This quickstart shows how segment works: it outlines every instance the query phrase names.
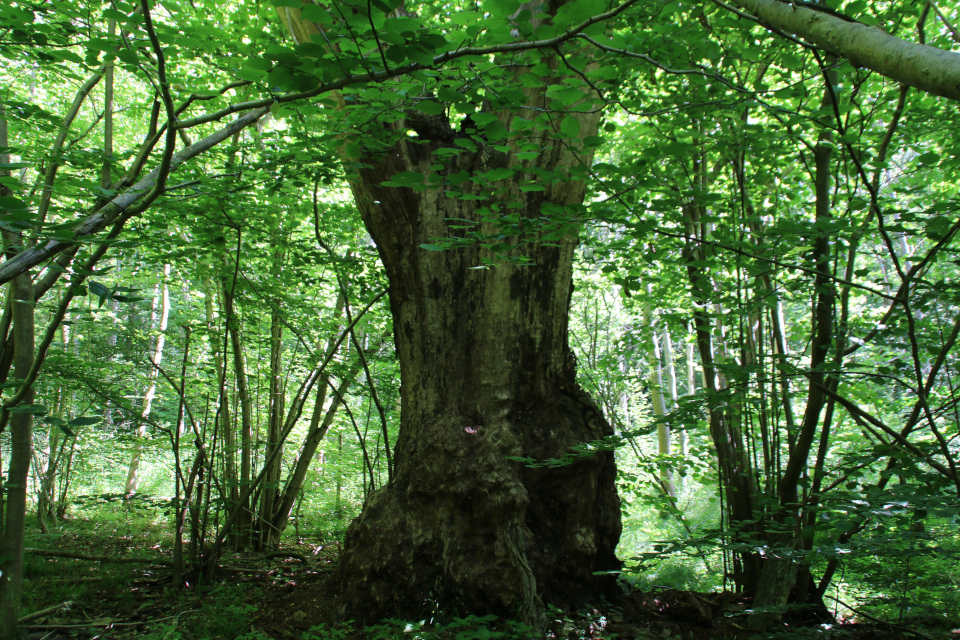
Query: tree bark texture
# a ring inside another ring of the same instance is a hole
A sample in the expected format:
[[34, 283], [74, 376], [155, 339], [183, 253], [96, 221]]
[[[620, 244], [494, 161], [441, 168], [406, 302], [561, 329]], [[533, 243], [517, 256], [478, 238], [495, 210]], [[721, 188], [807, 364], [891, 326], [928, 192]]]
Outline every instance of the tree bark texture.
[[[451, 219], [473, 221], [493, 232], [481, 210], [495, 202], [520, 201], [525, 218], [546, 215], [545, 204], [576, 209], [584, 197], [584, 184], [570, 180], [550, 182], [544, 191], [522, 192], [516, 182], [499, 182], [494, 188], [502, 195], [480, 202], [447, 197], [443, 189], [384, 188], [380, 182], [399, 172], [430, 173], [440, 142], [407, 138], [367, 163], [352, 186], [361, 214], [376, 244], [388, 275], [396, 347], [401, 370], [402, 408], [393, 482], [370, 495], [361, 514], [348, 529], [344, 554], [335, 578], [341, 584], [340, 614], [369, 621], [390, 615], [415, 615], [438, 608], [448, 611], [496, 613], [538, 620], [545, 602], [569, 604], [597, 595], [614, 585], [612, 576], [594, 576], [594, 572], [619, 569], [614, 552], [621, 530], [613, 454], [605, 451], [557, 468], [530, 468], [507, 457], [560, 458], [573, 446], [612, 435], [612, 429], [575, 379], [576, 364], [567, 340], [575, 236], [570, 231], [552, 243], [533, 242], [511, 252], [533, 259], [526, 267], [511, 263], [478, 269], [492, 254], [476, 244], [444, 251], [425, 251], [419, 245], [458, 233]], [[503, 152], [484, 147], [445, 162], [440, 174], [445, 177], [466, 169], [475, 173], [520, 164]], [[543, 135], [541, 155], [522, 164], [561, 172], [580, 163], [569, 148]], [[581, 115], [583, 136], [597, 130], [597, 115]], [[501, 123], [509, 129], [512, 115], [500, 113]]]
[[[594, 573], [620, 569], [614, 552], [621, 531], [620, 505], [615, 488], [616, 466], [612, 451], [577, 457], [570, 465], [532, 468], [509, 458], [560, 459], [574, 446], [602, 439], [614, 433], [592, 400], [576, 383], [576, 363], [567, 338], [577, 224], [586, 188], [572, 174], [593, 156], [580, 142], [598, 131], [599, 105], [590, 103], [591, 90], [551, 52], [516, 67], [510, 105], [485, 103], [480, 111], [494, 115], [502, 131], [516, 130], [515, 117], [538, 117], [539, 128], [512, 134], [495, 147], [468, 127], [452, 125], [444, 113], [426, 118], [412, 111], [402, 120], [368, 126], [359, 142], [381, 141], [364, 153], [351, 185], [363, 221], [376, 244], [388, 277], [395, 344], [401, 373], [401, 423], [395, 448], [393, 480], [368, 496], [362, 513], [348, 528], [343, 556], [334, 577], [340, 588], [339, 616], [367, 622], [390, 616], [410, 618], [435, 611], [512, 615], [536, 624], [542, 621], [545, 602], [569, 606], [615, 588], [614, 576]], [[475, 240], [444, 251], [425, 250], [421, 245], [467, 234], [464, 227], [515, 248], [497, 253]], [[297, 42], [327, 42], [315, 24], [301, 19], [297, 9], [279, 10]], [[560, 112], [554, 111], [546, 89], [563, 83], [581, 88], [585, 99]], [[404, 171], [432, 177], [419, 188], [383, 186], [383, 182]], [[529, 2], [533, 30], [563, 3]], [[577, 118], [579, 138], [559, 139], [560, 120]], [[551, 70], [532, 86], [518, 82], [539, 62]], [[509, 168], [516, 175], [484, 184], [482, 173]], [[459, 141], [471, 149], [455, 154]], [[514, 155], [521, 147], [536, 156]], [[433, 100], [428, 86], [420, 100]]]

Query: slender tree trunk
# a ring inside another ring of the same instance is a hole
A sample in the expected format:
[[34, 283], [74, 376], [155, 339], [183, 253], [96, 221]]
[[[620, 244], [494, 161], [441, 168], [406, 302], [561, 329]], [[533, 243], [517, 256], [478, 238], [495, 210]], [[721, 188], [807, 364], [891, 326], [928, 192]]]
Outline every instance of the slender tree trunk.
[[[181, 435], [186, 432], [186, 374], [189, 354], [191, 330], [188, 326], [184, 326], [184, 337], [183, 358], [181, 368], [180, 385], [181, 393], [178, 405], [177, 425], [173, 433], [173, 451], [175, 458], [175, 521], [172, 575], [172, 583], [177, 588], [182, 587], [183, 553], [183, 520], [187, 510], [187, 498], [186, 489], [187, 481], [184, 477], [181, 453]], [[193, 482], [192, 475], [189, 482]]]
[[[665, 368], [666, 390], [669, 401], [668, 411], [676, 410], [678, 399], [677, 374], [673, 344], [668, 326], [664, 326], [662, 334], [662, 340]], [[682, 458], [686, 456], [686, 431], [681, 427], [678, 436]], [[674, 499], [676, 494], [672, 472], [670, 479]], [[681, 489], [684, 482], [683, 475], [680, 476]], [[673, 452], [671, 448], [667, 453]], [[668, 434], [668, 444], [670, 439]]]
[[[798, 434], [779, 483], [780, 511], [777, 515], [778, 526], [766, 535], [767, 546], [754, 605], [769, 609], [751, 614], [747, 625], [753, 630], [765, 630], [780, 618], [778, 608], [787, 602], [797, 580], [799, 561], [793, 554], [801, 545], [799, 526], [802, 521], [799, 510], [799, 484], [808, 467], [810, 454], [820, 424], [820, 417], [827, 400], [825, 389], [829, 387], [829, 380], [823, 368], [834, 345], [836, 295], [833, 278], [832, 252], [828, 224], [831, 218], [831, 156], [835, 145], [831, 131], [824, 129], [814, 150], [815, 170], [815, 217], [819, 231], [814, 243], [813, 251], [817, 272], [814, 282], [814, 320], [811, 346], [809, 382], [805, 409]], [[834, 89], [826, 89], [822, 106], [827, 110], [833, 106]], [[826, 82], [836, 85], [836, 71], [827, 71]]]
[[280, 536], [286, 527], [295, 501], [300, 494], [314, 455], [333, 422], [340, 405], [339, 397], [343, 396], [359, 372], [359, 367], [355, 367], [342, 381], [327, 410], [323, 410], [325, 392], [327, 387], [327, 378], [324, 374], [319, 382], [322, 386], [318, 388], [316, 401], [311, 419], [310, 427], [294, 467], [279, 498], [271, 529], [272, 533], [271, 546], [278, 544]]
[[[166, 264], [163, 270], [163, 281], [160, 285], [160, 311], [159, 326], [154, 325], [158, 330], [156, 338], [154, 351], [151, 360], [152, 365], [148, 375], [148, 385], [143, 401], [141, 416], [142, 420], [138, 429], [138, 438], [145, 438], [147, 434], [145, 420], [150, 415], [157, 388], [158, 370], [162, 360], [165, 343], [165, 333], [169, 316], [170, 304], [168, 281], [170, 274], [170, 265]], [[136, 493], [140, 483], [140, 466], [144, 445], [138, 442], [134, 450], [128, 470], [125, 492], [128, 496]]]
[[[223, 435], [223, 451], [225, 466], [223, 481], [227, 489], [227, 513], [239, 507], [239, 480], [236, 464], [236, 431], [234, 422], [231, 418], [230, 400], [228, 390], [229, 384], [219, 384], [226, 376], [226, 367], [225, 356], [220, 356], [224, 345], [223, 339], [216, 329], [214, 318], [214, 299], [217, 292], [210, 277], [204, 279], [205, 310], [209, 342], [217, 376], [218, 387], [224, 391], [220, 401], [220, 422]], [[225, 308], [231, 307], [230, 293], [224, 289]], [[224, 316], [233, 316], [230, 312]]]
[[279, 484], [282, 465], [282, 453], [270, 459], [275, 450], [283, 446], [280, 439], [285, 413], [285, 396], [282, 369], [282, 326], [278, 312], [274, 312], [271, 319], [270, 390], [270, 407], [266, 446], [263, 459], [270, 462], [261, 487], [261, 499], [257, 527], [259, 531], [258, 542], [259, 550], [268, 547], [274, 537], [272, 530], [275, 505], [279, 496]]
[[[0, 538], [0, 638], [15, 638], [22, 598], [23, 550], [26, 512], [27, 482], [32, 454], [33, 413], [17, 412], [9, 415], [11, 450], [10, 462], [5, 484], [3, 529]], [[33, 363], [34, 355], [34, 293], [30, 273], [25, 273], [12, 280], [12, 304], [15, 376], [21, 380], [26, 379]], [[34, 390], [28, 390], [19, 406], [32, 405], [34, 398]]]
[[[270, 529], [270, 546], [278, 544], [281, 535], [286, 526], [292, 507], [300, 494], [313, 456], [332, 423], [340, 406], [340, 399], [355, 379], [360, 369], [360, 365], [355, 365], [342, 379], [328, 409], [323, 413], [330, 376], [325, 372], [321, 374], [315, 384], [317, 388], [313, 412], [309, 428], [298, 457], [284, 487], [277, 500], [277, 504]], [[337, 340], [340, 331], [329, 337], [324, 350], [325, 360], [332, 357], [339, 344]], [[338, 295], [333, 314], [334, 319], [341, 319], [346, 303], [345, 291], [341, 290]], [[291, 414], [299, 412], [298, 406], [292, 406], [290, 410]], [[295, 405], [302, 400], [300, 393], [293, 403]], [[296, 419], [295, 415], [289, 415], [287, 420]]]
[[[112, 181], [112, 168], [114, 145], [114, 119], [113, 115], [114, 103], [114, 64], [110, 63], [105, 69], [104, 80], [104, 158], [101, 170], [101, 187], [106, 190], [110, 188]], [[116, 21], [111, 19], [108, 23], [108, 30], [111, 41], [115, 36], [116, 30]]]
[[[252, 420], [252, 400], [249, 393], [244, 354], [238, 326], [233, 326], [228, 329], [233, 352], [233, 360], [238, 398], [240, 406], [241, 432], [240, 495], [252, 481], [252, 451], [254, 446]], [[236, 525], [238, 533], [238, 540], [249, 542], [250, 538], [252, 522], [252, 513], [249, 498], [245, 498], [237, 507], [242, 510]]]
[[56, 514], [58, 519], [65, 518], [68, 505], [67, 497], [69, 492], [72, 464], [76, 450], [76, 446], [77, 438], [73, 436], [70, 440], [71, 444], [65, 467], [60, 479], [60, 486], [58, 494]]
[[[684, 249], [684, 259], [687, 264], [687, 272], [696, 309], [694, 319], [698, 349], [703, 369], [704, 383], [710, 397], [709, 416], [710, 435], [716, 449], [720, 480], [725, 500], [724, 508], [735, 539], [747, 550], [756, 542], [754, 535], [757, 531], [754, 509], [758, 488], [743, 436], [733, 412], [719, 397], [722, 381], [716, 374], [713, 345], [715, 334], [708, 311], [713, 294], [709, 276], [699, 265], [705, 260], [704, 249], [696, 240], [705, 234], [699, 207], [693, 203], [683, 207], [687, 235], [690, 239]], [[735, 554], [733, 578], [739, 590], [754, 594], [759, 579], [760, 559], [758, 554], [750, 550]]]
[[[696, 384], [695, 333], [689, 322], [687, 325], [687, 332], [695, 339], [686, 341], [685, 353], [686, 371], [686, 395], [692, 396], [696, 394]], [[679, 436], [681, 455], [686, 459], [689, 454], [689, 438], [685, 428], [681, 428]]]
[[[66, 441], [61, 441], [60, 428], [51, 425], [45, 449], [47, 461], [46, 466], [38, 473], [40, 482], [38, 492], [37, 517], [42, 531], [47, 527], [46, 520], [56, 520], [56, 501], [57, 471], [62, 458]], [[62, 419], [65, 406], [63, 398], [65, 391], [61, 386], [58, 390], [58, 400], [56, 410], [52, 413], [56, 417]]]
[[[665, 387], [662, 362], [657, 323], [652, 309], [648, 303], [644, 311], [644, 321], [651, 330], [651, 341], [648, 348], [647, 357], [649, 372], [649, 385], [650, 397], [654, 415], [657, 420], [658, 452], [660, 456], [668, 456], [672, 454], [672, 442], [670, 426], [665, 420], [667, 412], [667, 400], [664, 394]], [[660, 480], [664, 493], [671, 499], [676, 499], [676, 492], [672, 470], [667, 462], [659, 462]], [[648, 298], [652, 295], [652, 287], [647, 285]]]
[[334, 510], [335, 517], [339, 519], [343, 516], [342, 500], [343, 480], [342, 460], [343, 458], [343, 430], [337, 432], [337, 459], [336, 480]]

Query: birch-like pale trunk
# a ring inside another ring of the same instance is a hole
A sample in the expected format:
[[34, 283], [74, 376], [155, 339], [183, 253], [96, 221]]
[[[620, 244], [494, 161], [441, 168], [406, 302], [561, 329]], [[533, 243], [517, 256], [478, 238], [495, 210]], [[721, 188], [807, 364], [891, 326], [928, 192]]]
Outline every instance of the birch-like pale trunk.
[[[162, 283], [158, 284], [158, 293], [155, 297], [151, 319], [157, 333], [151, 360], [152, 365], [148, 375], [147, 387], [142, 404], [140, 425], [137, 432], [138, 440], [147, 437], [146, 420], [150, 416], [153, 401], [156, 395], [158, 376], [158, 368], [162, 362], [165, 338], [170, 308], [170, 302], [168, 282], [171, 270], [170, 265], [166, 264], [163, 269]], [[138, 442], [134, 449], [128, 471], [125, 489], [125, 494], [129, 496], [134, 494], [138, 491], [141, 479], [140, 472], [141, 459], [144, 448], [142, 442]], [[157, 296], [160, 300], [159, 326], [156, 323], [156, 312]]]
[[[654, 415], [657, 420], [658, 454], [662, 456], [672, 455], [672, 446], [671, 429], [665, 418], [668, 411], [667, 404], [667, 399], [664, 394], [665, 385], [664, 380], [663, 361], [660, 346], [656, 318], [649, 301], [644, 308], [644, 322], [651, 330], [651, 340], [647, 352], [647, 360], [649, 369], [648, 380], [648, 386]], [[659, 462], [660, 479], [664, 492], [672, 499], [676, 499], [676, 491], [672, 471], [667, 463]], [[647, 284], [648, 300], [652, 298], [652, 286]]]
[[[669, 328], [664, 326], [662, 334], [662, 343], [665, 369], [664, 370], [667, 394], [669, 401], [668, 412], [676, 409], [678, 401], [678, 378], [676, 368], [674, 350]], [[677, 435], [680, 443], [681, 454], [686, 457], [687, 439], [686, 430], [682, 426]], [[671, 496], [676, 497], [676, 489], [673, 485]], [[683, 475], [680, 481], [682, 487], [684, 483]], [[673, 452], [672, 445], [668, 453]], [[671, 480], [673, 478], [671, 470]]]

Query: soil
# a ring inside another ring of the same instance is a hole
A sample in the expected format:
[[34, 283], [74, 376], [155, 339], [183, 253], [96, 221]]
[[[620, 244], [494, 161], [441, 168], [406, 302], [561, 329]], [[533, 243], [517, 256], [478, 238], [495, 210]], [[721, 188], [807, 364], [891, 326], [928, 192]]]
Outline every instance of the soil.
[[[71, 605], [24, 622], [27, 640], [59, 640], [85, 638], [188, 640], [255, 638], [278, 640], [353, 640], [433, 637], [439, 640], [539, 637], [508, 622], [453, 618], [425, 621], [424, 633], [414, 633], [411, 626], [398, 621], [374, 631], [337, 625], [332, 604], [336, 597], [330, 578], [339, 555], [339, 543], [334, 539], [301, 541], [269, 554], [240, 553], [223, 557], [217, 583], [212, 585], [188, 585], [178, 590], [171, 585], [169, 566], [140, 563], [119, 564], [31, 554], [27, 564], [23, 613], [35, 612], [70, 600]], [[626, 640], [726, 640], [794, 637], [857, 640], [913, 638], [960, 639], [960, 631], [947, 628], [914, 628], [884, 623], [862, 617], [836, 621], [787, 620], [770, 633], [758, 634], [746, 630], [746, 614], [750, 601], [730, 592], [708, 593], [664, 589], [656, 592], [626, 592], [615, 602], [604, 602], [577, 612], [551, 611], [545, 637], [559, 639], [618, 638]], [[79, 555], [170, 560], [171, 554], [149, 531], [133, 536], [87, 530], [80, 533], [66, 531], [55, 536], [34, 536], [30, 546]], [[309, 632], [322, 624], [324, 631]]]

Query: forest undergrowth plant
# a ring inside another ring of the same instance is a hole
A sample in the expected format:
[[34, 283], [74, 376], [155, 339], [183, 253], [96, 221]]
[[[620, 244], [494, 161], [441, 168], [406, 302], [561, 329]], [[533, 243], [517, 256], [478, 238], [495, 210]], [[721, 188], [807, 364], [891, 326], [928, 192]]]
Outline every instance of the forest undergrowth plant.
[[250, 618], [257, 611], [256, 607], [246, 601], [247, 589], [242, 585], [220, 584], [200, 595], [200, 607], [186, 615], [191, 636], [198, 639], [221, 637], [226, 638], [239, 638], [250, 631]]
[[[469, 615], [464, 617], [450, 617], [447, 622], [409, 621], [398, 619], [385, 619], [378, 624], [365, 627], [360, 633], [368, 640], [533, 640], [542, 636], [521, 621], [512, 619], [502, 620], [495, 615], [476, 616]], [[301, 640], [345, 640], [357, 633], [350, 628], [351, 620], [345, 623], [331, 626], [324, 624], [313, 627], [302, 635]], [[566, 618], [562, 611], [551, 609], [552, 617]]]
[[893, 514], [884, 522], [878, 523], [848, 547], [846, 579], [840, 590], [844, 595], [840, 599], [860, 602], [858, 610], [876, 618], [898, 623], [936, 627], [960, 627], [960, 573], [957, 568], [960, 557], [960, 532], [955, 522], [941, 518], [935, 519], [915, 518], [909, 514]]

